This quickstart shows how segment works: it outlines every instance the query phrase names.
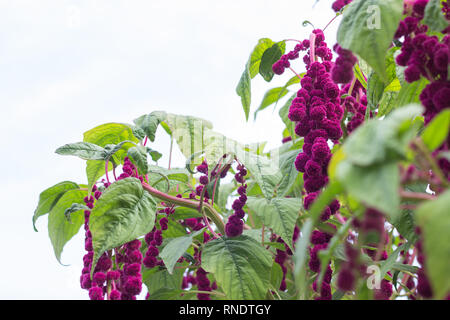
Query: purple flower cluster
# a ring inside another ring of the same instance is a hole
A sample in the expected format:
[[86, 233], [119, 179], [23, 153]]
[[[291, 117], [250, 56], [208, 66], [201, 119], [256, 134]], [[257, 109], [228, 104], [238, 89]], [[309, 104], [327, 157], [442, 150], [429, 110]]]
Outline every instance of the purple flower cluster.
[[[311, 235], [311, 244], [314, 246], [309, 248], [309, 261], [308, 265], [311, 271], [318, 273], [322, 272], [321, 271], [321, 263], [320, 259], [318, 255], [319, 251], [327, 249], [328, 244], [332, 237], [332, 235], [325, 232], [314, 230]], [[315, 299], [318, 300], [331, 300], [331, 287], [330, 285], [332, 277], [332, 272], [331, 265], [328, 265], [323, 278], [322, 285], [320, 289], [317, 286], [317, 279], [313, 284], [313, 289], [321, 295]], [[331, 227], [335, 229], [336, 227], [330, 223], [326, 223]], [[326, 211], [328, 211], [328, 207]], [[337, 201], [334, 202], [338, 203]]]
[[243, 230], [244, 223], [243, 219], [245, 215], [245, 211], [243, 209], [247, 200], [246, 190], [247, 186], [245, 183], [245, 176], [247, 175], [247, 171], [243, 165], [239, 164], [237, 167], [238, 172], [235, 175], [235, 180], [241, 184], [238, 189], [239, 198], [235, 199], [232, 205], [232, 209], [234, 210], [234, 214], [229, 217], [225, 227], [225, 230], [227, 237], [236, 237], [242, 234]]
[[354, 290], [356, 281], [356, 277], [362, 270], [361, 265], [359, 261], [359, 250], [355, 249], [349, 242], [345, 242], [345, 252], [347, 259], [347, 261], [343, 263], [339, 272], [337, 280], [337, 285], [340, 290], [345, 291], [350, 291]]
[[351, 51], [343, 48], [339, 45], [335, 43], [334, 50], [339, 56], [336, 60], [334, 65], [331, 71], [331, 76], [333, 81], [338, 84], [345, 84], [351, 82], [354, 76], [353, 67], [357, 63], [357, 59]]
[[[207, 292], [208, 291], [212, 291], [212, 289], [210, 281], [207, 275], [208, 273], [201, 267], [197, 269], [196, 276], [196, 282], [198, 290]], [[210, 300], [210, 295], [205, 293], [198, 293], [196, 297], [200, 300]]]
[[352, 2], [352, 0], [335, 0], [332, 5], [332, 9], [336, 12], [337, 12], [341, 11], [344, 6]]
[[314, 50], [311, 50], [310, 45], [310, 40], [306, 39], [296, 45], [293, 50], [286, 54], [282, 55], [280, 59], [272, 65], [272, 69], [275, 74], [280, 75], [284, 73], [285, 69], [290, 67], [290, 61], [297, 59], [299, 56], [300, 51], [304, 51], [308, 50], [306, 55], [302, 58], [308, 69], [311, 63], [311, 55], [313, 51], [315, 56], [323, 59], [323, 64], [326, 68], [328, 72], [332, 65], [331, 61], [333, 56], [332, 51], [327, 47], [327, 43], [323, 40], [325, 39], [323, 32], [319, 29], [313, 30], [315, 37], [315, 41]]
[[[299, 51], [310, 48], [303, 60], [306, 65], [306, 74], [301, 80], [301, 88], [298, 92], [290, 107], [288, 116], [290, 120], [296, 123], [295, 133], [299, 136], [304, 138], [303, 152], [299, 153], [295, 161], [295, 166], [298, 171], [303, 173], [304, 187], [307, 193], [304, 199], [304, 208], [309, 209], [323, 187], [328, 183], [327, 168], [332, 155], [328, 140], [338, 143], [343, 134], [340, 124], [344, 111], [340, 104], [340, 88], [332, 81], [330, 73], [333, 65], [331, 61], [333, 56], [331, 51], [327, 46], [322, 30], [315, 29], [309, 40], [305, 40], [294, 49]], [[317, 253], [327, 247], [328, 238], [326, 234], [316, 232], [314, 235], [316, 244], [310, 251], [310, 269], [315, 272], [320, 272], [320, 263]], [[331, 267], [328, 265], [325, 280], [319, 290], [321, 296], [317, 299], [331, 299], [331, 288], [327, 280], [331, 280]], [[321, 220], [326, 221], [341, 208], [339, 203], [336, 199], [322, 213]]]
[[[450, 82], [448, 79], [448, 68], [450, 56], [450, 27], [442, 31], [446, 35], [440, 40], [436, 35], [427, 35], [428, 28], [425, 24], [421, 24], [428, 1], [424, 0], [417, 0], [404, 7], [406, 16], [400, 23], [395, 36], [398, 39], [403, 38], [403, 42], [401, 52], [396, 59], [397, 64], [406, 67], [404, 72], [406, 81], [411, 83], [417, 81], [422, 77], [427, 78], [430, 82], [420, 94], [420, 98], [421, 102], [425, 108], [424, 116], [426, 125], [439, 113], [443, 110], [450, 108]], [[447, 179], [450, 179], [450, 161], [443, 157], [438, 160], [439, 165]], [[450, 151], [450, 135], [446, 142], [433, 152], [435, 156], [440, 152]], [[448, 20], [449, 18], [449, 11], [448, 4], [445, 2], [443, 9], [443, 13]]]
[[[347, 96], [341, 100], [344, 107], [348, 114], [352, 114], [351, 120], [346, 124], [347, 132], [349, 133], [353, 132], [356, 128], [363, 124], [367, 108], [367, 100], [366, 95], [363, 95], [359, 102], [357, 100], [354, 96]], [[372, 111], [369, 116], [371, 117], [373, 116]]]
[[[284, 292], [287, 288], [286, 283], [286, 278], [287, 268], [285, 265], [285, 263], [288, 258], [288, 257], [293, 255], [292, 251], [282, 238], [274, 234], [272, 234], [271, 241], [275, 241], [284, 245], [286, 249], [282, 250], [277, 248], [276, 250], [275, 263], [279, 264], [282, 270], [283, 275], [281, 283], [279, 289]], [[300, 230], [296, 224], [294, 230], [293, 234], [292, 243], [296, 242], [300, 234]]]
[[[104, 253], [99, 259], [94, 270], [92, 278], [90, 276], [94, 256], [92, 240], [92, 235], [89, 229], [90, 210], [84, 210], [85, 222], [85, 249], [87, 252], [83, 258], [84, 266], [80, 280], [81, 287], [89, 291], [89, 297], [93, 300], [102, 300], [106, 297], [111, 300], [135, 300], [137, 295], [142, 291], [142, 283], [141, 266], [143, 258], [142, 254], [140, 250], [141, 242], [137, 239], [129, 242], [118, 248], [115, 248], [115, 257], [112, 250]], [[128, 157], [124, 158], [123, 172], [116, 180], [124, 179], [131, 176], [138, 178], [143, 182], [143, 178], [138, 175], [137, 170]], [[94, 184], [92, 191], [94, 195], [84, 199], [87, 207], [93, 210], [95, 201], [101, 197], [102, 193]], [[102, 181], [104, 188], [108, 188], [111, 183]], [[115, 258], [115, 264], [113, 264], [113, 258]]]
[[[90, 210], [85, 210], [84, 213], [85, 221], [84, 225], [85, 233], [85, 249], [87, 252], [83, 257], [83, 265], [82, 274], [80, 278], [80, 284], [81, 288], [89, 291], [89, 296], [91, 300], [103, 300], [105, 295], [107, 292], [107, 286], [105, 285], [106, 279], [106, 272], [112, 267], [112, 261], [110, 255], [105, 252], [99, 259], [95, 268], [92, 280], [90, 274], [92, 267], [94, 252], [92, 240], [92, 235], [89, 229], [89, 220], [91, 212]], [[94, 185], [92, 192], [94, 192], [94, 196], [85, 197], [84, 201], [87, 207], [93, 210], [95, 200], [101, 196], [101, 191]]]

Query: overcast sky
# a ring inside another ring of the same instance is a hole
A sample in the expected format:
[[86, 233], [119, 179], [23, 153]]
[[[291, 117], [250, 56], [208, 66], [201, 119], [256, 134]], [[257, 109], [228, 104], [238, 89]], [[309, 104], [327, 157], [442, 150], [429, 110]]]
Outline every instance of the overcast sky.
[[[81, 141], [83, 131], [107, 122], [130, 122], [141, 115], [156, 110], [201, 117], [211, 121], [215, 130], [243, 143], [268, 141], [268, 148], [280, 145], [283, 124], [272, 107], [259, 114], [256, 122], [246, 122], [235, 88], [251, 51], [259, 38], [268, 37], [276, 41], [289, 38], [305, 39], [312, 27], [302, 27], [302, 21], [308, 20], [322, 29], [334, 15], [330, 0], [321, 0], [314, 6], [315, 0], [204, 0], [178, 1], [158, 0], [0, 0], [0, 45], [1, 175], [0, 243], [2, 255], [0, 266], [0, 299], [87, 299], [87, 292], [78, 287], [84, 249], [82, 232], [65, 247], [62, 257], [63, 266], [56, 261], [48, 236], [47, 217], [41, 217], [37, 224], [38, 233], [33, 231], [31, 220], [41, 190], [64, 180], [86, 183], [84, 162], [76, 158], [57, 156], [53, 150], [66, 143]], [[269, 84], [256, 77], [252, 83], [252, 112], [258, 107], [265, 90], [284, 83], [291, 75], [287, 75]], [[164, 153], [168, 151], [168, 138], [159, 130], [156, 143], [152, 147]], [[338, 20], [326, 31], [327, 41], [331, 47], [335, 42]], [[184, 158], [176, 151], [175, 165], [184, 166]], [[299, 73], [304, 71], [300, 60], [293, 66]], [[167, 156], [159, 164], [167, 166]]]

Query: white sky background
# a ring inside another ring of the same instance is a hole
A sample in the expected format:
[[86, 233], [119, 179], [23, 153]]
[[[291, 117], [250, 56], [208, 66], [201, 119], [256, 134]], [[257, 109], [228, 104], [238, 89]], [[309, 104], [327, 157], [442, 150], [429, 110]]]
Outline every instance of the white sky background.
[[[66, 245], [61, 261], [70, 266], [61, 266], [54, 256], [47, 231], [47, 216], [41, 217], [37, 223], [38, 233], [33, 231], [31, 220], [40, 191], [63, 180], [85, 183], [85, 165], [80, 159], [55, 155], [54, 150], [65, 143], [81, 141], [83, 132], [105, 122], [131, 122], [139, 116], [157, 110], [202, 117], [212, 122], [215, 130], [243, 143], [267, 141], [269, 149], [280, 145], [283, 125], [272, 106], [260, 113], [255, 123], [252, 114], [247, 124], [235, 89], [249, 55], [259, 38], [268, 37], [276, 41], [290, 38], [305, 39], [312, 29], [301, 25], [307, 19], [322, 29], [334, 15], [330, 0], [321, 0], [313, 7], [315, 0], [238, 0], [218, 1], [90, 0], [0, 0], [0, 43], [1, 177], [0, 245], [2, 253], [0, 263], [0, 299], [87, 299], [87, 292], [78, 287], [84, 249], [82, 232]], [[259, 77], [252, 80], [252, 112], [257, 108], [266, 90], [282, 84], [293, 75], [289, 74], [269, 84]], [[154, 148], [167, 155], [169, 139], [160, 129]], [[325, 31], [330, 48], [335, 42], [338, 19]], [[177, 150], [173, 161], [176, 166], [183, 166], [185, 160]], [[300, 58], [293, 66], [299, 73], [304, 71]], [[166, 155], [158, 164], [167, 166]]]

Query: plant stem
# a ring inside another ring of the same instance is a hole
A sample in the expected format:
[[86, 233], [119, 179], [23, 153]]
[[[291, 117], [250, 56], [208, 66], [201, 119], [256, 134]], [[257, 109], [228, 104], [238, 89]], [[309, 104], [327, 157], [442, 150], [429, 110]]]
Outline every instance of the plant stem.
[[106, 179], [108, 184], [110, 183], [108, 173], [108, 168], [109, 160], [106, 160], [105, 163], [105, 171]]
[[412, 200], [433, 200], [437, 197], [435, 196], [430, 194], [424, 193], [413, 192], [402, 190], [400, 190], [399, 193], [402, 198]]
[[332, 18], [328, 23], [322, 30], [324, 33], [325, 31], [330, 24], [339, 16], [342, 15], [338, 12], [335, 16], [335, 17]]
[[172, 156], [173, 146], [173, 138], [171, 135], [170, 147], [169, 156], [168, 168], [170, 171], [171, 167]]
[[[199, 206], [199, 202], [195, 200], [191, 200], [187, 199], [179, 198], [166, 194], [154, 188], [147, 184], [148, 183], [143, 182], [142, 184], [143, 188], [153, 196], [165, 202], [170, 203], [184, 207], [198, 210]], [[203, 207], [205, 208], [207, 217], [211, 219], [217, 227], [221, 234], [225, 234], [225, 226], [221, 216], [209, 203], [204, 203]]]
[[311, 65], [314, 61], [315, 63], [315, 49], [316, 35], [315, 33], [311, 33], [310, 38], [310, 59]]

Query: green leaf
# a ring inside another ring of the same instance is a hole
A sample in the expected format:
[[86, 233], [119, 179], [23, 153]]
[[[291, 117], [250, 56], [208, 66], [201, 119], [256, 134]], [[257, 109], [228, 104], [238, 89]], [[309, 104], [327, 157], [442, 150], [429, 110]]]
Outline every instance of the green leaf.
[[212, 124], [210, 122], [203, 119], [190, 116], [184, 116], [171, 114], [167, 114], [165, 122], [170, 128], [172, 135], [181, 151], [186, 158], [188, 158], [192, 155], [205, 149], [204, 135], [207, 130], [212, 128]]
[[61, 264], [61, 254], [65, 245], [73, 236], [77, 234], [81, 226], [84, 222], [84, 215], [81, 209], [71, 214], [71, 223], [68, 222], [65, 216], [66, 209], [71, 207], [73, 203], [77, 203], [82, 204], [85, 196], [87, 196], [87, 191], [76, 189], [65, 192], [49, 212], [48, 223], [48, 228], [49, 236], [57, 259]]
[[170, 240], [168, 244], [165, 246], [160, 254], [160, 256], [163, 260], [166, 267], [169, 273], [169, 274], [173, 274], [173, 270], [179, 258], [183, 256], [183, 255], [191, 245], [194, 237], [202, 233], [204, 229], [202, 229], [197, 231], [186, 236], [174, 238]]
[[63, 146], [58, 148], [55, 152], [61, 155], [72, 155], [77, 156], [85, 160], [103, 160], [105, 157], [105, 152], [104, 148], [94, 144], [86, 142], [76, 142], [78, 143], [67, 144]]
[[337, 172], [337, 178], [348, 192], [354, 197], [368, 206], [375, 208], [391, 216], [395, 217], [398, 213], [400, 203], [400, 199], [398, 194], [398, 190], [400, 182], [397, 163], [389, 163], [382, 165], [376, 165], [363, 167], [352, 165], [347, 162], [342, 162], [339, 166]]
[[172, 275], [168, 273], [166, 269], [160, 270], [154, 269], [146, 269], [143, 273], [143, 283], [147, 286], [150, 297], [159, 290], [164, 288], [165, 289], [169, 289], [176, 290], [181, 288], [184, 270], [180, 269], [175, 269]]
[[442, 11], [441, 0], [430, 0], [426, 6], [425, 11], [424, 18], [422, 22], [428, 26], [429, 26], [431, 30], [436, 32], [440, 32], [447, 28], [449, 24], [444, 15]]
[[[107, 123], [96, 127], [84, 133], [83, 141], [95, 144], [101, 147], [106, 147], [106, 145], [111, 144], [116, 145], [124, 141], [130, 141], [136, 143], [140, 141], [133, 135], [132, 129], [129, 125], [120, 123]], [[126, 154], [126, 150], [118, 150], [115, 155], [116, 155], [118, 160], [122, 161]]]
[[416, 134], [414, 125], [412, 127], [413, 119], [421, 114], [423, 109], [418, 105], [410, 105], [396, 110], [388, 117], [382, 121], [378, 120], [373, 120], [367, 121], [350, 135], [343, 145], [343, 150], [350, 161], [354, 164], [362, 166], [366, 166], [393, 160], [394, 162], [403, 158], [406, 154], [407, 148], [409, 141]]
[[249, 117], [251, 102], [251, 77], [249, 69], [249, 65], [247, 64], [244, 71], [241, 76], [240, 80], [236, 88], [236, 91], [237, 95], [241, 97], [241, 103], [245, 114], [246, 120], [247, 122]]
[[131, 241], [151, 231], [155, 222], [156, 201], [143, 189], [141, 183], [138, 179], [129, 177], [115, 182], [108, 187], [97, 201], [95, 206], [90, 215], [90, 230], [92, 234], [92, 238], [94, 250], [94, 256], [92, 273], [99, 257], [106, 251], [120, 246], [127, 242]]
[[384, 278], [385, 274], [390, 270], [392, 269], [401, 251], [409, 249], [410, 245], [409, 243], [405, 243], [399, 247], [392, 253], [389, 256], [386, 260], [382, 262], [380, 270], [380, 278]]
[[137, 167], [139, 173], [144, 175], [148, 173], [149, 170], [148, 165], [146, 148], [142, 146], [137, 146], [128, 149], [128, 155]]
[[433, 151], [439, 147], [446, 139], [449, 133], [450, 127], [450, 110], [445, 110], [435, 116], [433, 120], [427, 125], [421, 136], [423, 141], [430, 151]]
[[395, 106], [395, 102], [397, 99], [399, 92], [389, 92], [389, 91], [384, 93], [379, 103], [377, 117], [379, 118], [386, 115], [390, 113]]
[[[114, 159], [114, 155], [120, 150], [121, 150], [124, 145], [127, 144], [131, 144], [129, 145], [133, 146], [137, 145], [134, 142], [125, 140], [117, 144], [107, 144], [104, 148], [104, 153], [105, 153], [103, 161], [104, 160], [110, 161], [112, 158], [113, 163], [117, 163], [117, 159]], [[127, 146], [129, 147], [125, 149], [127, 150], [130, 146]]]
[[266, 92], [260, 105], [258, 109], [255, 111], [254, 115], [254, 119], [256, 119], [257, 115], [258, 112], [263, 110], [267, 108], [269, 106], [276, 102], [283, 97], [289, 92], [286, 88], [282, 87], [278, 87], [270, 89]]
[[277, 192], [277, 196], [280, 197], [284, 196], [289, 193], [289, 192], [298, 178], [299, 174], [295, 166], [295, 160], [299, 152], [298, 150], [291, 150], [287, 152], [280, 155], [279, 164], [280, 162], [280, 171], [282, 175], [282, 179], [278, 184]]
[[275, 233], [281, 236], [284, 241], [288, 244], [290, 248], [293, 248], [292, 241], [294, 228], [302, 206], [302, 200], [297, 198], [273, 198], [269, 200], [262, 198], [248, 197], [247, 206], [260, 217], [266, 226], [273, 229]]
[[419, 95], [427, 85], [430, 82], [426, 79], [422, 78], [416, 82], [410, 83], [406, 82], [402, 83], [402, 86], [399, 92], [392, 108], [390, 109], [395, 109], [406, 105], [412, 103], [420, 103]]
[[362, 85], [366, 90], [368, 86], [368, 84], [364, 75], [358, 63], [356, 63], [353, 69], [354, 74], [357, 79]]
[[166, 112], [162, 111], [155, 111], [151, 113], [150, 114], [144, 115], [134, 120], [133, 122], [144, 131], [146, 136], [153, 142], [155, 141], [155, 135], [157, 128], [161, 122], [165, 120], [167, 115]]
[[275, 44], [275, 42], [268, 38], [262, 38], [260, 39], [259, 39], [258, 43], [254, 48], [250, 56], [248, 63], [248, 68], [250, 76], [253, 79], [259, 72], [261, 61], [261, 59], [265, 51], [270, 48]]
[[241, 76], [240, 80], [236, 88], [236, 93], [241, 97], [241, 101], [247, 121], [249, 116], [251, 101], [251, 79], [255, 77], [258, 74], [262, 56], [264, 52], [274, 44], [274, 42], [267, 38], [262, 38], [254, 48], [246, 64], [244, 71]]
[[426, 271], [431, 283], [435, 299], [442, 299], [447, 295], [450, 290], [450, 282], [448, 263], [450, 260], [450, 229], [450, 216], [449, 212], [450, 204], [450, 189], [441, 194], [435, 201], [428, 201], [418, 208], [416, 212], [417, 221], [421, 229], [423, 237], [423, 245], [426, 258], [425, 263]]
[[354, 0], [346, 9], [343, 14], [343, 18], [338, 30], [337, 38], [338, 42], [343, 48], [348, 49], [355, 53], [365, 60], [384, 81], [387, 81], [387, 76], [385, 68], [385, 56], [391, 44], [392, 40], [402, 16], [403, 4], [403, 0]]
[[237, 149], [237, 157], [245, 166], [250, 172], [252, 176], [256, 182], [260, 187], [263, 194], [265, 198], [270, 199], [274, 196], [274, 191], [276, 187], [278, 182], [281, 180], [282, 176], [279, 170], [278, 163], [273, 158], [272, 160], [265, 157], [246, 152], [241, 151]]
[[252, 300], [264, 299], [270, 284], [270, 279], [272, 263], [272, 259], [270, 253], [264, 249], [261, 244], [246, 236], [242, 236], [234, 238], [218, 238], [207, 243], [204, 248], [202, 254], [202, 267], [208, 272], [213, 273], [217, 282], [223, 289], [228, 299], [233, 300]]
[[32, 217], [33, 227], [37, 233], [36, 225], [35, 227], [36, 222], [39, 217], [48, 213], [55, 205], [65, 192], [71, 190], [80, 188], [75, 182], [67, 181], [63, 181], [41, 192], [39, 196], [39, 201], [37, 207], [34, 212], [33, 219]]
[[161, 159], [162, 155], [161, 153], [148, 147], [145, 147], [147, 153], [151, 156], [152, 160], [156, 162], [160, 159]]
[[264, 78], [265, 81], [270, 82], [275, 74], [272, 69], [272, 65], [281, 58], [285, 51], [286, 46], [284, 41], [281, 41], [274, 44], [262, 54], [259, 70], [260, 75]]

